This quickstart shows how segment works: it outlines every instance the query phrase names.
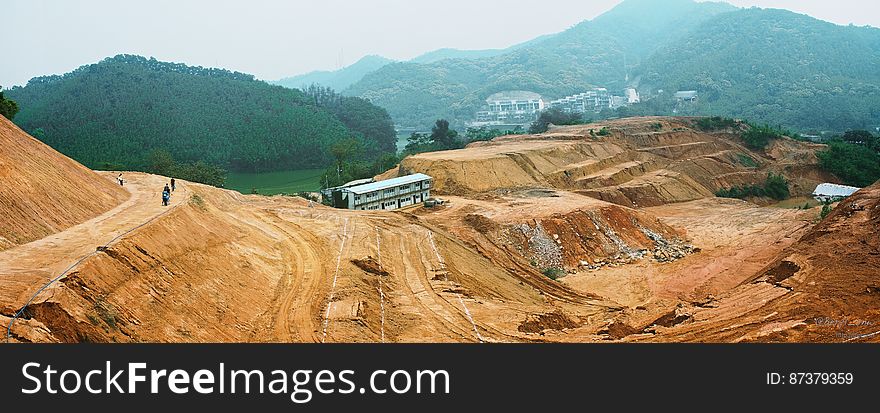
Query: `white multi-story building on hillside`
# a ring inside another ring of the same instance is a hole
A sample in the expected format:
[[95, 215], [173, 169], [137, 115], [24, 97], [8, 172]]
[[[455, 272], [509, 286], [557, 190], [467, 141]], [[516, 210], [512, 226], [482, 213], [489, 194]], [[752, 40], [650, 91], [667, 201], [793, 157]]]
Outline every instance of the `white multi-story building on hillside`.
[[476, 113], [476, 122], [472, 122], [470, 126], [527, 125], [536, 120], [540, 112], [545, 109], [545, 103], [542, 97], [536, 93], [525, 91], [504, 91], [489, 96], [485, 101], [484, 109]]
[[606, 88], [595, 88], [585, 92], [569, 96], [559, 99], [550, 102], [549, 107], [567, 112], [578, 113], [601, 112], [603, 109], [612, 108], [612, 97]]

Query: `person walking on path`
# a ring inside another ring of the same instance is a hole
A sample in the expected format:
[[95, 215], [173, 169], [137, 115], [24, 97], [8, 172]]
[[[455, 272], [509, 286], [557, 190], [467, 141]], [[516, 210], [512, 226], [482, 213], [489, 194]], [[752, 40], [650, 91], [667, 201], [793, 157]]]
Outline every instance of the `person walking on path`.
[[170, 183], [172, 192], [175, 191], [176, 186], [176, 182], [174, 178], [171, 178]]
[[124, 181], [122, 173], [120, 173], [117, 178], [117, 180], [120, 186], [124, 186]]
[[167, 184], [166, 184], [162, 192], [162, 202], [163, 206], [168, 206], [170, 200], [171, 192]]

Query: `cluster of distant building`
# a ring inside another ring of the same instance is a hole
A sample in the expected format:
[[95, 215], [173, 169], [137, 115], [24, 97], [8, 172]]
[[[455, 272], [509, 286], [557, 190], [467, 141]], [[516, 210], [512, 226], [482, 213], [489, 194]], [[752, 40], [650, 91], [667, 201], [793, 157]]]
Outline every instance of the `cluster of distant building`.
[[[508, 127], [525, 126], [536, 120], [541, 112], [552, 108], [571, 113], [599, 113], [607, 109], [615, 109], [641, 102], [639, 91], [631, 87], [623, 89], [620, 95], [613, 94], [606, 88], [596, 87], [579, 93], [553, 100], [546, 100], [540, 94], [528, 91], [516, 90], [499, 92], [491, 95], [486, 99], [484, 105], [474, 116], [474, 120], [466, 126], [473, 127], [489, 126], [496, 127]], [[693, 90], [676, 91], [672, 97], [679, 103], [689, 103], [696, 102], [698, 98], [698, 92]]]
[[640, 102], [640, 96], [635, 88], [624, 88], [622, 95], [614, 95], [605, 88], [593, 88], [580, 93], [549, 101], [537, 93], [519, 90], [499, 92], [491, 95], [486, 99], [483, 108], [475, 114], [475, 120], [467, 125], [472, 127], [489, 126], [525, 126], [536, 120], [542, 111], [553, 108], [572, 113], [598, 113], [606, 109], [614, 109]]

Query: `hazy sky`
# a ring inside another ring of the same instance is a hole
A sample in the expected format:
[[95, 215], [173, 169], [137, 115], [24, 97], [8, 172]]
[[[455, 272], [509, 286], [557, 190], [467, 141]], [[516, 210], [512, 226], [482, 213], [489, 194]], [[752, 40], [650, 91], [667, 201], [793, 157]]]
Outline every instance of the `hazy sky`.
[[[502, 48], [548, 33], [559, 32], [585, 19], [591, 19], [613, 7], [619, 0], [403, 0], [161, 0], [139, 1], [101, 0], [4, 0], [0, 11], [4, 32], [13, 37], [0, 48], [0, 86], [24, 85], [31, 77], [49, 74], [60, 74], [115, 54], [130, 53], [193, 65], [219, 67], [255, 74], [258, 78], [272, 80], [317, 69], [334, 69], [352, 63], [366, 54], [377, 54], [396, 59], [408, 59], [437, 48], [448, 47], [467, 49]], [[840, 24], [871, 25], [880, 28], [880, 2], [870, 0], [730, 0], [734, 5], [785, 8]]]

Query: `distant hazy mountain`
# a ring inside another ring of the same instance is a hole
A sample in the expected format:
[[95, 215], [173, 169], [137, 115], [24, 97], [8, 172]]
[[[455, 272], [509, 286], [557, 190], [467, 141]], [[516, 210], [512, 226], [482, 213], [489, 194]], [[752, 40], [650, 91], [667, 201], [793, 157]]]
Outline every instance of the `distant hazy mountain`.
[[504, 90], [530, 90], [552, 98], [561, 97], [597, 85], [617, 89], [625, 87], [626, 70], [665, 43], [682, 36], [705, 21], [719, 14], [736, 10], [732, 5], [714, 3], [697, 3], [690, 0], [626, 0], [614, 9], [591, 21], [586, 21], [556, 35], [527, 43], [519, 48], [500, 55], [473, 59], [447, 59], [428, 64], [402, 63], [387, 65], [367, 75], [343, 93], [364, 97], [387, 109], [400, 127], [424, 127], [442, 116], [458, 124], [471, 118], [483, 99], [492, 93]]
[[613, 37], [628, 53], [628, 65], [634, 65], [641, 59], [654, 53], [658, 48], [684, 35], [704, 21], [719, 14], [739, 10], [728, 3], [716, 2], [696, 2], [692, 0], [626, 0], [611, 10], [582, 25], [589, 25]]
[[359, 60], [355, 63], [338, 70], [332, 71], [315, 71], [301, 75], [286, 78], [276, 81], [268, 82], [270, 83], [292, 88], [301, 88], [312, 84], [316, 84], [334, 89], [338, 91], [347, 88], [352, 84], [362, 79], [364, 75], [372, 72], [388, 64], [393, 62], [393, 60], [375, 55], [368, 55]]
[[491, 57], [502, 55], [542, 41], [555, 36], [555, 34], [547, 34], [525, 42], [517, 44], [507, 48], [499, 49], [466, 50], [450, 48], [444, 48], [428, 52], [410, 60], [407, 62], [414, 63], [427, 64], [449, 59], [475, 59]]
[[784, 10], [762, 9], [745, 9], [708, 20], [683, 38], [666, 46], [650, 57], [638, 71], [641, 76], [641, 89], [652, 93], [659, 89], [670, 90], [698, 90], [698, 103], [678, 108], [680, 114], [721, 114], [802, 129], [839, 130], [880, 126], [880, 28], [841, 26]]
[[[361, 80], [364, 76], [396, 61], [375, 55], [368, 55], [353, 64], [334, 71], [315, 71], [300, 75], [286, 78], [276, 81], [269, 81], [268, 83], [284, 86], [290, 88], [301, 88], [314, 84], [323, 86], [340, 91]], [[449, 48], [440, 49], [428, 52], [408, 61], [414, 63], [426, 64], [448, 59], [476, 59], [501, 55], [552, 37], [555, 34], [549, 34], [503, 49], [465, 50]]]

